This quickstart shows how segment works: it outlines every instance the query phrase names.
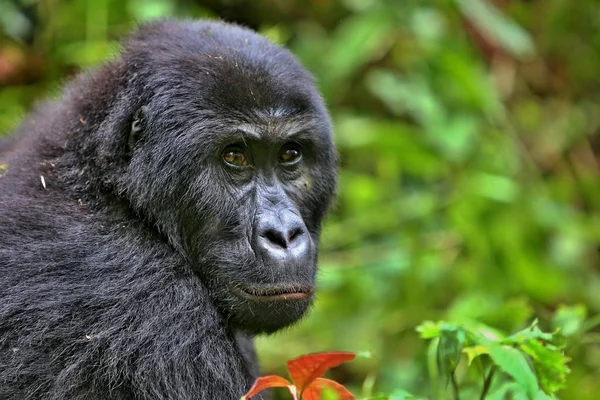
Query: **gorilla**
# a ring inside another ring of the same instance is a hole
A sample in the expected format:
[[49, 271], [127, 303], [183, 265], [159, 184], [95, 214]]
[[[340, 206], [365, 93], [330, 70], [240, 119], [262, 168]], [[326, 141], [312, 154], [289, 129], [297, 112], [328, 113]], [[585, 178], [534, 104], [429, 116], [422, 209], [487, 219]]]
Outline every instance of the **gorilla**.
[[321, 225], [336, 190], [337, 154], [333, 144], [331, 120], [311, 76], [290, 53], [248, 29], [222, 22], [165, 20], [141, 26], [124, 44], [119, 57], [72, 81], [58, 100], [40, 105], [12, 135], [0, 142], [0, 264], [0, 399], [224, 399], [238, 399], [248, 390], [259, 372], [252, 341], [254, 335], [274, 332], [297, 322], [306, 312], [314, 298], [317, 251]]

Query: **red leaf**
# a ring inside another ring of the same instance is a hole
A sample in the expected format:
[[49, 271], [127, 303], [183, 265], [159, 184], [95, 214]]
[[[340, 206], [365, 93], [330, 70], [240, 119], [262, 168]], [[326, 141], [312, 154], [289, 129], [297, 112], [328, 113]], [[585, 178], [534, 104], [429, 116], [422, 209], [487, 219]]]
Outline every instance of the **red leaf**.
[[300, 394], [317, 378], [323, 375], [329, 369], [337, 366], [345, 362], [353, 360], [356, 354], [349, 352], [327, 352], [307, 355], [288, 361], [287, 368], [294, 384]]
[[287, 380], [279, 376], [271, 375], [257, 378], [255, 382], [249, 391], [243, 396], [241, 400], [245, 400], [257, 395], [257, 394], [266, 389], [276, 387], [288, 387], [290, 391], [296, 400], [296, 388]]
[[324, 389], [328, 388], [334, 391], [337, 395], [339, 400], [352, 400], [356, 397], [351, 393], [342, 385], [332, 380], [327, 379], [323, 378], [316, 378], [313, 382], [302, 394], [302, 399], [307, 400], [321, 400], [321, 395]]

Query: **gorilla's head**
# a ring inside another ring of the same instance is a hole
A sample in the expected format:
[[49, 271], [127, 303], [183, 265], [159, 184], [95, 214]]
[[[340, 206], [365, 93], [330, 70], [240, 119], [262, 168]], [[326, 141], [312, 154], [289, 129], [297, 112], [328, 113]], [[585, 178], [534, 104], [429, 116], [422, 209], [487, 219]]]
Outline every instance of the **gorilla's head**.
[[205, 22], [172, 23], [160, 22], [139, 31], [126, 46], [121, 60], [129, 73], [123, 83], [123, 97], [136, 104], [129, 120], [128, 133], [122, 140], [127, 156], [115, 188], [170, 244], [185, 257], [190, 267], [206, 286], [219, 310], [232, 327], [254, 333], [273, 331], [293, 323], [305, 313], [313, 298], [319, 235], [322, 220], [335, 192], [337, 163], [328, 114], [310, 76], [290, 53], [252, 32], [236, 26]]

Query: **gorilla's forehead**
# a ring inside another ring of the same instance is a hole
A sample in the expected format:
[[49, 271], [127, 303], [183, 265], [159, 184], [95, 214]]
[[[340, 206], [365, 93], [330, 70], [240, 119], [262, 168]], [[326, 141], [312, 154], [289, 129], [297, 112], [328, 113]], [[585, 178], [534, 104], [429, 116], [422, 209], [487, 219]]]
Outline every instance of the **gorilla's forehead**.
[[152, 66], [147, 76], [154, 88], [168, 88], [172, 95], [184, 100], [190, 100], [207, 109], [226, 110], [233, 112], [245, 112], [250, 109], [271, 110], [273, 114], [290, 113], [300, 113], [317, 109], [322, 113], [326, 114], [319, 95], [313, 83], [313, 79], [289, 51], [274, 44], [252, 31], [233, 25], [203, 21], [186, 23], [157, 22], [143, 27], [130, 41], [126, 51], [132, 64]]
[[315, 111], [319, 106], [320, 99], [315, 90], [311, 81], [306, 74], [297, 72], [293, 66], [281, 64], [274, 68], [269, 67], [270, 63], [265, 60], [249, 58], [247, 54], [241, 52], [224, 55], [217, 59], [205, 56], [198, 64], [200, 71], [196, 78], [198, 92], [203, 98], [207, 105], [219, 110], [229, 110], [235, 112], [245, 112], [249, 110], [258, 110], [271, 117], [288, 117], [292, 115]]

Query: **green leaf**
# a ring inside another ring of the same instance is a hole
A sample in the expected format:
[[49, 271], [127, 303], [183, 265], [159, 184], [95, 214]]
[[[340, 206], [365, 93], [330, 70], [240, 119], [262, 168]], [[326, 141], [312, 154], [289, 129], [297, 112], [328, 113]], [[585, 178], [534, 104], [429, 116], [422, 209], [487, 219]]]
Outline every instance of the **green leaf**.
[[500, 331], [496, 329], [492, 328], [487, 325], [477, 321], [466, 321], [461, 325], [468, 335], [470, 340], [473, 344], [480, 345], [487, 345], [489, 341], [498, 342], [505, 340], [506, 336]]
[[542, 390], [547, 394], [551, 394], [566, 387], [566, 375], [570, 372], [567, 363], [571, 360], [564, 355], [561, 349], [555, 346], [542, 344], [539, 340], [532, 340], [519, 346], [524, 352], [530, 356], [533, 361]]
[[454, 371], [458, 365], [462, 352], [466, 338], [464, 330], [454, 327], [447, 327], [441, 331], [440, 341], [438, 347], [438, 358], [440, 370], [444, 376], [449, 377]]
[[555, 328], [559, 329], [562, 334], [566, 336], [572, 336], [578, 333], [582, 330], [583, 323], [587, 315], [587, 309], [585, 305], [582, 304], [578, 304], [573, 306], [561, 305], [555, 313], [553, 323]]
[[467, 357], [468, 361], [468, 365], [471, 365], [473, 360], [479, 356], [485, 354], [489, 354], [489, 351], [487, 347], [482, 345], [474, 345], [476, 346], [465, 347], [463, 350], [463, 354], [464, 352]]
[[341, 21], [333, 35], [329, 52], [325, 57], [328, 69], [326, 73], [338, 82], [351, 75], [374, 57], [380, 57], [382, 53], [392, 43], [394, 28], [392, 16], [384, 10], [378, 9], [354, 15]]
[[523, 330], [516, 333], [508, 338], [509, 343], [519, 344], [524, 343], [531, 340], [539, 340], [547, 342], [551, 342], [559, 337], [549, 333], [542, 332], [537, 325], [537, 320], [535, 320], [529, 327]]
[[416, 331], [420, 333], [420, 337], [423, 339], [430, 339], [435, 338], [440, 336], [441, 330], [441, 323], [436, 323], [432, 321], [424, 321], [421, 325], [417, 326]]
[[497, 201], [509, 203], [513, 201], [517, 196], [519, 192], [519, 188], [516, 182], [509, 177], [484, 173], [478, 173], [470, 178], [470, 184], [472, 185], [473, 191], [483, 196]]
[[501, 345], [492, 342], [488, 343], [489, 354], [494, 363], [504, 372], [511, 376], [517, 382], [527, 395], [529, 399], [534, 399], [539, 387], [535, 374], [531, 368], [524, 354], [515, 348], [505, 345]]
[[392, 393], [388, 399], [391, 400], [405, 400], [414, 399], [415, 397], [410, 393], [404, 390], [400, 389], [395, 389]]
[[433, 126], [441, 124], [446, 121], [446, 113], [443, 104], [425, 79], [416, 77], [411, 79], [400, 75], [395, 71], [387, 69], [374, 69], [366, 76], [366, 84], [371, 93], [381, 100], [391, 111], [397, 115], [409, 114], [419, 121], [424, 126]]
[[139, 20], [149, 20], [161, 18], [168, 16], [174, 15], [176, 5], [168, 0], [130, 0], [128, 4], [129, 11]]
[[499, 45], [516, 56], [524, 57], [531, 56], [534, 52], [534, 45], [528, 33], [515, 23], [507, 18], [486, 0], [456, 0], [460, 9], [463, 13], [479, 30], [487, 35]]
[[118, 49], [116, 42], [100, 40], [94, 41], [88, 40], [68, 43], [57, 48], [57, 54], [61, 57], [64, 62], [72, 63], [81, 67], [88, 67], [108, 59], [114, 58], [116, 54], [116, 49]]

